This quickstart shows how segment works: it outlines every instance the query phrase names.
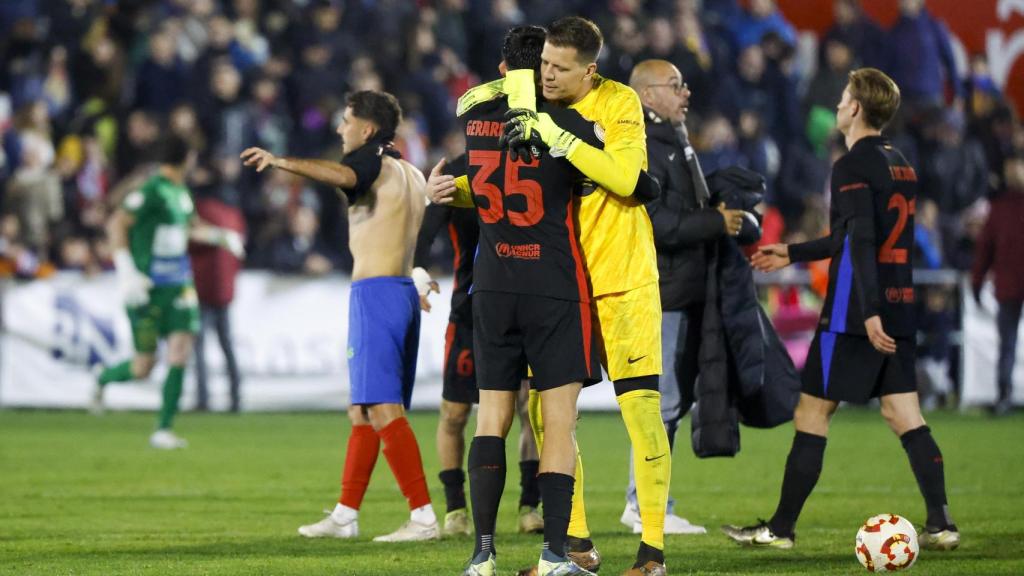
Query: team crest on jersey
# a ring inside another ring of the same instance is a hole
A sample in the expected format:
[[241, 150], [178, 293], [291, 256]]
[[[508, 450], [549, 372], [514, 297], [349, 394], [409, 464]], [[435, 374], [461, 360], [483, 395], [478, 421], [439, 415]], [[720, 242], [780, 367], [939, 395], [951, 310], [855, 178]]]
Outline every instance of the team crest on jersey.
[[605, 131], [602, 126], [598, 123], [594, 123], [594, 133], [598, 140], [603, 143], [605, 140]]

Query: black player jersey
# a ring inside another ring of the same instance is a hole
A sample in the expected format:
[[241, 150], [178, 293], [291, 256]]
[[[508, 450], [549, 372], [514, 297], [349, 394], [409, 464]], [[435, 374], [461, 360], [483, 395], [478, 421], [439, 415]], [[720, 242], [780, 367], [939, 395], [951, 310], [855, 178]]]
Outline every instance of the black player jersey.
[[[478, 242], [479, 228], [477, 216], [475, 211], [430, 203], [426, 209], [418, 237], [414, 260], [414, 266], [426, 267], [431, 244], [441, 230], [445, 229], [454, 251], [454, 282], [449, 319], [453, 322], [470, 322], [472, 317], [471, 301], [468, 294], [473, 281], [473, 262]], [[457, 176], [465, 174], [465, 154], [447, 164], [444, 169], [445, 174]]]
[[865, 335], [864, 319], [880, 314], [885, 332], [894, 337], [910, 337], [916, 334], [914, 303], [916, 296], [912, 278], [914, 222], [917, 184], [917, 175], [901, 153], [884, 136], [864, 137], [835, 163], [831, 179], [831, 233], [829, 237], [790, 246], [789, 252], [792, 262], [807, 261], [831, 257], [828, 290], [819, 325], [821, 329], [829, 332]]
[[[498, 144], [508, 106], [504, 97], [477, 106], [465, 115], [467, 174], [480, 224], [480, 236], [475, 265], [473, 291], [493, 291], [536, 295], [576, 301], [589, 301], [590, 294], [585, 267], [578, 241], [578, 225], [574, 214], [573, 193], [583, 176], [564, 158], [555, 158], [546, 152], [531, 161], [514, 160]], [[560, 126], [595, 146], [602, 146], [593, 125], [573, 110], [543, 104], [539, 111], [549, 113]]]

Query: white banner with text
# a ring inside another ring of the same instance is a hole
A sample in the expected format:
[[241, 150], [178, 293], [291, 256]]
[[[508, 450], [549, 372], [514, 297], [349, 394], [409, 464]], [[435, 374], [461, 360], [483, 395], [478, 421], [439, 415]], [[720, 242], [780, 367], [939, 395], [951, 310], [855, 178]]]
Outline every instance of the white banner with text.
[[[314, 279], [246, 271], [239, 276], [230, 314], [235, 352], [242, 372], [242, 403], [244, 411], [340, 410], [348, 405], [348, 378], [346, 361], [349, 278], [338, 276]], [[112, 274], [91, 278], [69, 273], [45, 280], [3, 285], [3, 330], [0, 334], [0, 407], [83, 408], [87, 405], [95, 384], [97, 367], [129, 359], [132, 354], [130, 327]], [[451, 278], [441, 278], [442, 294], [431, 294], [432, 312], [423, 314], [413, 408], [433, 408], [440, 403], [445, 334], [449, 311]], [[160, 364], [146, 381], [108, 386], [104, 402], [110, 409], [157, 409], [165, 368]], [[210, 404], [214, 410], [227, 408], [228, 386], [221, 349], [211, 326], [205, 341], [210, 379]], [[581, 409], [617, 409], [610, 384], [589, 388], [581, 398]], [[190, 366], [181, 405], [185, 411], [195, 405], [195, 371]]]

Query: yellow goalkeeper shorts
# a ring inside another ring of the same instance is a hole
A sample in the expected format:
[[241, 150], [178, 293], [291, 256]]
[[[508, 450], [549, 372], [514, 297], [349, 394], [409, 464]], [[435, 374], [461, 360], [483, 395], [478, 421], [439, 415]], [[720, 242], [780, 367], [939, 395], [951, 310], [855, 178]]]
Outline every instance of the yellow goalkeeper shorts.
[[662, 374], [661, 327], [661, 303], [658, 283], [654, 282], [625, 292], [608, 294], [594, 298], [600, 327], [602, 360], [609, 377], [613, 381], [629, 378]]

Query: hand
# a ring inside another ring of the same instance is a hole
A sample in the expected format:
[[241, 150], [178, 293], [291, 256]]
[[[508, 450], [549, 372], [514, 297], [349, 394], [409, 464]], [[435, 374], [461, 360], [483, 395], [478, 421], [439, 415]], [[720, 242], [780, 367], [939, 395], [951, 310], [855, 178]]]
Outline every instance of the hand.
[[535, 128], [544, 144], [548, 146], [551, 157], [565, 157], [570, 155], [579, 144], [580, 140], [570, 132], [565, 130], [556, 124], [549, 114], [545, 113], [539, 113], [534, 128]]
[[315, 253], [311, 253], [307, 257], [304, 263], [304, 272], [308, 274], [318, 276], [326, 274], [330, 272], [332, 268], [332, 264], [330, 260], [321, 254]]
[[431, 305], [428, 299], [430, 292], [440, 293], [438, 282], [434, 281], [426, 270], [420, 267], [415, 267], [412, 272], [412, 278], [420, 299], [420, 305], [422, 310], [429, 313], [431, 310]]
[[757, 269], [762, 272], [773, 272], [781, 269], [791, 264], [788, 251], [788, 245], [780, 243], [762, 246], [759, 249], [751, 258], [751, 264]]
[[434, 167], [431, 171], [426, 184], [426, 193], [430, 201], [436, 204], [444, 205], [453, 202], [456, 189], [453, 176], [442, 174], [442, 171], [446, 163], [446, 159], [442, 158]]
[[268, 166], [272, 167], [276, 166], [277, 158], [271, 153], [263, 149], [256, 147], [252, 147], [243, 151], [240, 156], [245, 166], [256, 166], [256, 171], [261, 172]]
[[537, 116], [533, 111], [522, 109], [511, 109], [505, 114], [506, 120], [499, 141], [499, 146], [508, 149], [510, 157], [513, 161], [531, 162], [535, 159], [539, 159], [541, 153], [548, 148], [541, 139], [535, 128]]
[[245, 252], [244, 241], [241, 235], [237, 231], [226, 229], [222, 231], [221, 247], [227, 250], [233, 255], [240, 260], [243, 260], [245, 256]]
[[149, 302], [149, 291], [153, 285], [152, 280], [136, 268], [133, 260], [127, 249], [119, 249], [114, 256], [114, 261], [119, 291], [126, 306], [131, 307], [143, 306]]
[[881, 318], [876, 315], [865, 320], [865, 327], [869, 340], [875, 349], [884, 354], [890, 355], [896, 353], [896, 344], [895, 340], [886, 334], [882, 326]]
[[717, 210], [722, 214], [724, 221], [724, 229], [727, 234], [731, 236], [737, 236], [741, 230], [744, 217], [744, 212], [741, 210], [735, 210], [727, 208], [724, 202], [717, 205]]

